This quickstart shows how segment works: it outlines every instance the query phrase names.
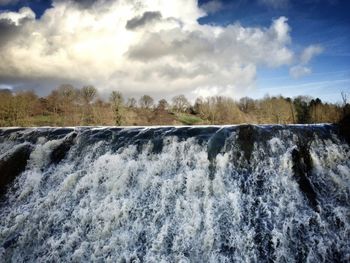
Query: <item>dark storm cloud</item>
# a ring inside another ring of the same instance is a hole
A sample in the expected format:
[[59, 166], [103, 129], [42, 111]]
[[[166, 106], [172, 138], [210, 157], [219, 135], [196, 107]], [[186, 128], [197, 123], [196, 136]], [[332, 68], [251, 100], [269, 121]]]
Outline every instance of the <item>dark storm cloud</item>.
[[86, 9], [92, 7], [95, 3], [99, 1], [100, 0], [56, 0], [53, 2], [72, 2], [78, 6], [79, 8]]
[[[164, 30], [160, 33], [154, 34], [146, 34], [142, 40], [129, 48], [127, 55], [131, 59], [139, 61], [146, 62], [159, 59], [166, 56], [172, 56], [177, 58], [177, 60], [188, 61], [192, 61], [197, 58], [201, 57], [202, 58], [215, 52], [215, 48], [212, 42], [205, 37], [200, 31], [195, 31], [188, 33], [173, 29], [171, 30]], [[174, 40], [172, 36], [181, 34], [182, 38], [180, 39]]]
[[4, 19], [0, 19], [0, 47], [12, 39], [18, 32], [18, 28], [13, 21], [9, 19], [3, 18]]
[[47, 96], [50, 92], [64, 83], [72, 84], [74, 87], [80, 88], [85, 85], [86, 85], [86, 81], [67, 78], [61, 78], [56, 76], [44, 77], [30, 77], [10, 76], [2, 76], [0, 71], [0, 87], [10, 89], [15, 92], [26, 90], [31, 90], [35, 92], [41, 96]]
[[0, 47], [9, 42], [19, 34], [22, 27], [25, 23], [31, 20], [31, 18], [25, 17], [22, 18], [18, 20], [18, 24], [17, 26], [15, 22], [8, 18], [0, 18]]
[[99, 0], [73, 0], [73, 2], [74, 2], [80, 6], [80, 7], [85, 8], [89, 8]]
[[144, 15], [136, 17], [135, 17], [127, 21], [126, 28], [126, 29], [131, 30], [141, 27], [152, 21], [156, 20], [160, 20], [162, 17], [161, 13], [158, 11], [148, 11], [142, 14]]

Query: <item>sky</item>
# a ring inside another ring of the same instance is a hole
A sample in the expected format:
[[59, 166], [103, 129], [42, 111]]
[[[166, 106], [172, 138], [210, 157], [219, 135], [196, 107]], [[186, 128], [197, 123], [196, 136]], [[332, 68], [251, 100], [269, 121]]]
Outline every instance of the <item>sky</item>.
[[244, 96], [260, 98], [267, 94], [293, 97], [299, 95], [318, 97], [324, 101], [337, 102], [341, 100], [340, 91], [350, 92], [350, 1], [343, 0], [188, 0], [25, 0], [0, 0], [0, 87], [15, 90], [34, 90], [40, 95], [46, 95], [61, 84], [69, 83], [75, 86], [94, 85], [102, 96], [106, 96], [113, 90], [119, 90], [127, 97], [148, 94], [157, 98], [170, 98], [175, 95], [184, 94], [190, 99], [200, 96], [224, 95], [237, 99]]

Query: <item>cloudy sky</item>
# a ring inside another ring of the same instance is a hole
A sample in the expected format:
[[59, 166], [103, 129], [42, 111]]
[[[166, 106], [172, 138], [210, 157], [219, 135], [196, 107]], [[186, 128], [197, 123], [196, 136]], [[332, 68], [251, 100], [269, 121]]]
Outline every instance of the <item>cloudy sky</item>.
[[340, 91], [350, 92], [350, 0], [344, 0], [211, 0], [79, 0], [0, 0], [0, 88], [11, 88], [15, 90], [32, 89], [45, 96], [54, 88], [63, 83], [70, 83], [78, 87], [89, 84], [94, 86], [105, 96], [112, 90], [119, 90], [127, 96], [151, 95], [157, 98], [183, 94], [191, 98], [198, 96], [223, 95], [238, 98], [242, 96], [261, 97], [268, 93], [272, 95], [281, 94], [285, 96], [309, 95], [330, 101], [340, 101]]

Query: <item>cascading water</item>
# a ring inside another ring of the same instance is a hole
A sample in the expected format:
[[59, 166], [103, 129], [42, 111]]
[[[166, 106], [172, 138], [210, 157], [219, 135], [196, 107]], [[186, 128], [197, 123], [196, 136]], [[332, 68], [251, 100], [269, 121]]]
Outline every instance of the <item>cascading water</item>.
[[1, 179], [0, 226], [0, 262], [7, 262], [350, 262], [350, 148], [337, 134], [336, 127], [331, 125], [293, 126], [246, 126], [209, 127], [109, 128], [78, 128], [0, 129], [0, 175]]

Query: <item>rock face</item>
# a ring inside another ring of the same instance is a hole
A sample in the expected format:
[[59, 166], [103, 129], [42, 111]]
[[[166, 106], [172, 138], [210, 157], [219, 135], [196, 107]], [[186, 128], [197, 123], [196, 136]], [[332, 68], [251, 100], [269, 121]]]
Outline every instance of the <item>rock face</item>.
[[313, 170], [313, 165], [312, 158], [310, 152], [310, 146], [314, 139], [314, 135], [312, 130], [308, 130], [303, 133], [299, 132], [297, 136], [296, 147], [292, 151], [292, 159], [293, 165], [292, 167], [295, 179], [298, 184], [300, 189], [308, 200], [309, 204], [315, 211], [319, 212], [319, 210], [317, 198], [317, 194], [311, 182], [311, 178]]
[[0, 262], [247, 262], [349, 262], [350, 208], [350, 148], [336, 125], [267, 125], [261, 126], [243, 125], [238, 126], [181, 127], [101, 128], [74, 128], [0, 129], [0, 165], [1, 191], [6, 193], [0, 201]]
[[311, 157], [306, 146], [302, 146], [302, 147], [298, 149], [294, 149], [292, 152], [293, 167], [294, 175], [301, 191], [304, 193], [313, 209], [318, 210], [317, 206], [318, 204], [317, 199], [317, 195], [308, 177], [312, 171], [312, 164]]
[[248, 163], [250, 163], [251, 155], [253, 151], [254, 147], [254, 143], [256, 140], [256, 131], [252, 125], [244, 125], [239, 128], [238, 136], [238, 140], [237, 141], [244, 156]]
[[339, 123], [338, 125], [339, 133], [350, 145], [350, 113], [346, 114]]
[[212, 135], [208, 142], [207, 151], [208, 155], [208, 159], [210, 163], [209, 166], [209, 176], [211, 180], [213, 180], [215, 175], [216, 165], [216, 157], [223, 149], [225, 145], [226, 139], [228, 135], [228, 132], [223, 129], [218, 131], [213, 135]]
[[11, 152], [7, 154], [0, 159], [0, 199], [5, 192], [7, 187], [20, 173], [24, 171], [31, 152], [32, 152], [33, 148], [30, 144], [25, 144], [17, 147]]
[[75, 143], [75, 139], [77, 135], [76, 133], [73, 133], [60, 144], [51, 152], [50, 159], [53, 164], [57, 164], [58, 163], [63, 159], [65, 158], [67, 154], [70, 149], [74, 144]]

